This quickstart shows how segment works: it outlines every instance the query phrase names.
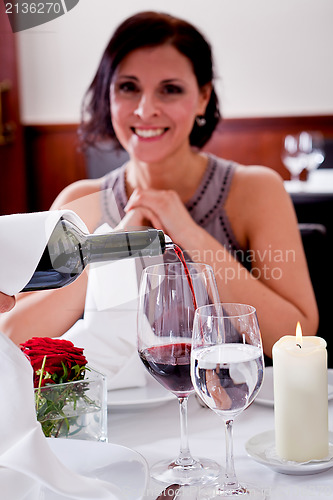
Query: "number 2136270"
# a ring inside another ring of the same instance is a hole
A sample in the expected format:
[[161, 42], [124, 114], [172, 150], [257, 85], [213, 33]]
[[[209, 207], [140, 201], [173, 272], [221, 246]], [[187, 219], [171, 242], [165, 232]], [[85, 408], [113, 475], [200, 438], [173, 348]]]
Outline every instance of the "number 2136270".
[[7, 2], [5, 5], [7, 15], [8, 14], [18, 13], [25, 14], [45, 14], [52, 13], [59, 14], [62, 9], [60, 2], [49, 2], [27, 3], [28, 2], [20, 3], [13, 3]]

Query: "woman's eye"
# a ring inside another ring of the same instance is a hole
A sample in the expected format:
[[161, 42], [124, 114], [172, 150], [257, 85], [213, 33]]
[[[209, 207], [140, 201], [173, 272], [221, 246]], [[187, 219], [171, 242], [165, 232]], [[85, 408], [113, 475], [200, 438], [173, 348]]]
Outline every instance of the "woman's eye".
[[162, 94], [169, 95], [182, 94], [183, 92], [183, 88], [177, 85], [173, 84], [167, 84], [163, 86], [161, 90]]
[[122, 82], [117, 85], [118, 89], [120, 92], [127, 93], [137, 92], [138, 91], [138, 87], [137, 86], [134, 82], [128, 81], [124, 82]]

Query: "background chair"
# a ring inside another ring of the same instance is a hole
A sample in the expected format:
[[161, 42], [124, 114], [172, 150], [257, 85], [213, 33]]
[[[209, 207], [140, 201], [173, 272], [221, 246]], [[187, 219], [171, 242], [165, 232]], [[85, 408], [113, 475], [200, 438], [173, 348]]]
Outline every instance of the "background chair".
[[324, 141], [324, 147], [325, 157], [323, 163], [318, 167], [321, 168], [333, 168], [333, 138], [325, 138]]
[[327, 237], [327, 228], [322, 224], [300, 223], [299, 227], [302, 239], [311, 279], [315, 294], [319, 311], [319, 322], [318, 335], [326, 340], [328, 353], [328, 363], [329, 367], [333, 367], [333, 330], [332, 332], [333, 319], [332, 315], [333, 311], [332, 296], [331, 290], [333, 275], [332, 265], [330, 257], [329, 241]]
[[109, 143], [100, 143], [98, 147], [90, 147], [85, 152], [86, 165], [87, 173], [87, 177], [93, 179], [101, 177], [105, 175], [110, 171], [115, 169], [124, 164], [129, 158], [128, 153], [122, 149], [116, 149]]

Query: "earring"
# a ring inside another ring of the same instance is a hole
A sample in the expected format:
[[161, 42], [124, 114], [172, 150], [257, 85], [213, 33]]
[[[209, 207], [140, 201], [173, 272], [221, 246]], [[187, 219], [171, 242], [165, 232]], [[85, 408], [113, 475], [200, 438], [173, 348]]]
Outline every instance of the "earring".
[[201, 127], [205, 126], [206, 124], [206, 120], [204, 116], [200, 115], [196, 116], [195, 120], [198, 126]]

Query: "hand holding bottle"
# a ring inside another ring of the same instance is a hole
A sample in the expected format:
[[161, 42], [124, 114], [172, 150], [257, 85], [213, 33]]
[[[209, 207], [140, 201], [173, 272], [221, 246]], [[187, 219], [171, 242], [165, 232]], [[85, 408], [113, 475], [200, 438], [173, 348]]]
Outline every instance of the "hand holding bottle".
[[87, 265], [91, 263], [112, 261], [143, 256], [152, 256], [164, 253], [166, 244], [164, 234], [161, 230], [152, 229], [133, 231], [117, 231], [104, 234], [87, 234], [65, 217], [63, 215], [56, 224], [31, 280], [21, 291], [31, 291], [60, 288], [73, 282], [83, 271]]
[[110, 261], [139, 256], [150, 256], [162, 254], [165, 250], [165, 237], [162, 231], [154, 229], [135, 231], [111, 231], [105, 234], [90, 234], [81, 219], [73, 212], [69, 210], [55, 210], [47, 212], [17, 214], [1, 217], [0, 221], [2, 240], [0, 259], [0, 290], [9, 296], [13, 295], [21, 291], [29, 291], [60, 288], [74, 281], [82, 272], [89, 263]]

